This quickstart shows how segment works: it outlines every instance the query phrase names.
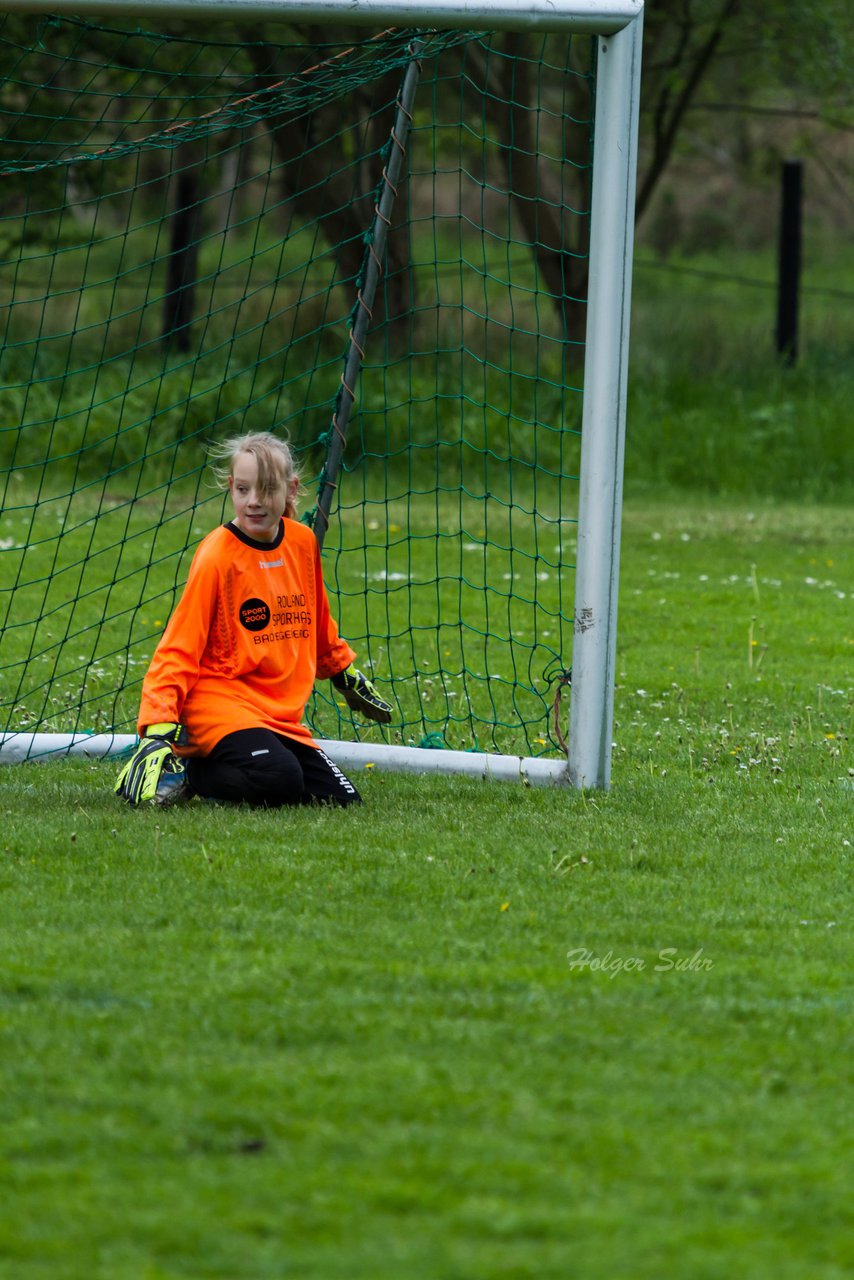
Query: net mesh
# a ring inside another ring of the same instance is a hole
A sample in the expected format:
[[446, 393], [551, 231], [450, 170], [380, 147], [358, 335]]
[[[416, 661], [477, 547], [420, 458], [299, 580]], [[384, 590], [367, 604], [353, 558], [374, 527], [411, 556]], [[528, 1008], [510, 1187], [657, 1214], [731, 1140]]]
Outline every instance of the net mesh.
[[244, 430], [272, 430], [291, 439], [304, 478], [303, 519], [315, 522], [314, 496], [326, 476], [342, 380], [371, 253], [403, 77], [416, 59], [420, 71], [401, 179], [396, 186], [367, 339], [362, 348], [324, 555], [327, 584], [340, 627], [396, 707], [388, 730], [355, 721], [324, 686], [308, 712], [317, 735], [539, 755], [562, 750], [550, 711], [570, 661], [575, 522], [593, 85], [588, 41], [394, 30], [330, 43], [318, 30], [247, 32], [221, 25], [203, 41], [189, 24], [154, 33], [71, 19], [6, 17], [0, 23], [3, 212], [0, 221], [0, 483], [0, 688], [3, 731], [133, 731], [141, 679], [202, 535], [229, 513], [205, 463], [209, 443]]

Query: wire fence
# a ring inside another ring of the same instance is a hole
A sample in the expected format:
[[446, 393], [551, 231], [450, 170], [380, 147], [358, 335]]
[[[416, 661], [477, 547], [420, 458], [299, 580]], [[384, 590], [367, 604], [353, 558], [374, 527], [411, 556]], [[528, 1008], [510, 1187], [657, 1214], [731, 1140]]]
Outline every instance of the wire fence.
[[[635, 256], [634, 265], [636, 269], [657, 271], [668, 274], [677, 275], [748, 288], [761, 289], [776, 292], [779, 286], [777, 280], [763, 280], [738, 274], [723, 272], [671, 263]], [[815, 297], [825, 297], [854, 301], [854, 291], [830, 287], [802, 284], [801, 291]]]

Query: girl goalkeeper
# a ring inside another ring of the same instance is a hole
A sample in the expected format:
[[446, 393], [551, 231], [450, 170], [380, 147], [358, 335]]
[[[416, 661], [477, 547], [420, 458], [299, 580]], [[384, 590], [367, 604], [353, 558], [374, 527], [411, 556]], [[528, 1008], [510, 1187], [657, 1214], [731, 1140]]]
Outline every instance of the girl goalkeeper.
[[312, 739], [302, 717], [316, 678], [329, 678], [353, 710], [385, 724], [391, 719], [391, 706], [380, 697], [370, 681], [351, 665], [356, 655], [339, 634], [329, 608], [315, 535], [295, 518], [299, 480], [288, 445], [269, 433], [256, 433], [229, 440], [215, 451], [223, 464], [218, 473], [230, 491], [235, 517], [209, 534], [197, 548], [184, 591], [155, 652], [144, 681], [138, 720], [140, 743], [117, 779], [115, 792], [134, 806], [149, 801], [168, 804], [191, 795], [267, 808], [322, 800], [344, 806], [361, 800], [354, 785]]

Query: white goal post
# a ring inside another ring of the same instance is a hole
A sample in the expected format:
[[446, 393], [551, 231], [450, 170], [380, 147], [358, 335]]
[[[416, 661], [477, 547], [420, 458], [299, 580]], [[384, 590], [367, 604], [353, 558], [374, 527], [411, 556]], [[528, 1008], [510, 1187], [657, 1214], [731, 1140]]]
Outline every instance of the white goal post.
[[[520, 777], [532, 784], [569, 784], [579, 789], [610, 787], [623, 471], [643, 4], [643, 0], [398, 0], [143, 0], [142, 5], [113, 0], [8, 0], [5, 10], [22, 14], [144, 17], [260, 21], [312, 22], [482, 31], [565, 32], [597, 37], [596, 84], [587, 311], [568, 751], [567, 761], [324, 741], [324, 747], [337, 762], [355, 767], [365, 763], [407, 770], [450, 772], [502, 778]], [[0, 762], [72, 754], [102, 756], [123, 750], [135, 739], [118, 733], [50, 735], [15, 732], [0, 734]]]

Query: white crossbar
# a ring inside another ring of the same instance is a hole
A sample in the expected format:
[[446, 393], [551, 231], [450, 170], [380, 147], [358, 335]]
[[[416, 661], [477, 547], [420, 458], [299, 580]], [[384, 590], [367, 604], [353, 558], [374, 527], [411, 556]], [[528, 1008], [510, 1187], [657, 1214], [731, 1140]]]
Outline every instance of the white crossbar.
[[622, 30], [643, 11], [643, 0], [472, 0], [362, 0], [148, 0], [142, 5], [124, 0], [6, 0], [5, 11], [98, 17], [107, 14], [144, 19], [153, 24], [161, 17], [218, 18], [224, 21], [285, 21], [289, 23], [353, 24], [378, 28], [391, 25], [409, 29], [516, 30], [560, 31], [606, 35]]

